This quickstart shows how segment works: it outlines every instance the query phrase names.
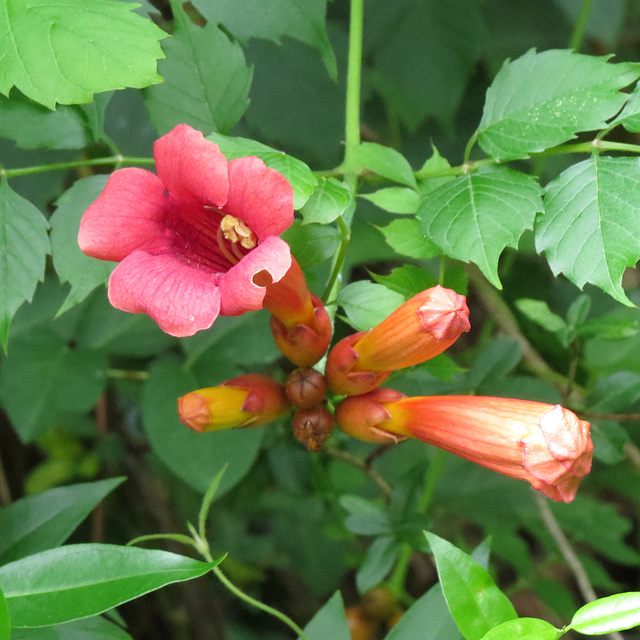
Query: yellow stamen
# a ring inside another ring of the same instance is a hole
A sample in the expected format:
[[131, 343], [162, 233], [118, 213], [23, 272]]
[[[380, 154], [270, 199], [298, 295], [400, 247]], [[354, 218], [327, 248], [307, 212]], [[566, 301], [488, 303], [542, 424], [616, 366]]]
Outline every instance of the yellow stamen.
[[228, 214], [223, 217], [220, 226], [225, 238], [233, 243], [239, 242], [241, 246], [247, 249], [251, 249], [255, 247], [257, 243], [257, 239], [253, 231], [242, 221]]

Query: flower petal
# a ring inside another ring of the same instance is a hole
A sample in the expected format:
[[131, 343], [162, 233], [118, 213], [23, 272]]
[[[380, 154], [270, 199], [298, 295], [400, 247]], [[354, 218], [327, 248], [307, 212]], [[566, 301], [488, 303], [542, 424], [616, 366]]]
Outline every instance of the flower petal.
[[163, 212], [168, 203], [163, 183], [154, 173], [138, 168], [124, 168], [113, 172], [100, 196], [91, 204], [82, 217], [78, 238], [79, 246], [85, 254], [104, 260], [120, 261], [135, 249], [142, 249], [156, 254], [166, 243], [166, 238], [163, 234], [164, 226], [161, 222]]
[[109, 282], [109, 299], [112, 305], [119, 309], [135, 313], [146, 313], [157, 322], [161, 329], [171, 335], [178, 337], [190, 336], [200, 330], [209, 328], [218, 316], [220, 307], [220, 293], [216, 285], [216, 276], [193, 267], [171, 254], [153, 256], [141, 251], [134, 251], [121, 262], [112, 273]]
[[182, 123], [154, 143], [154, 155], [157, 173], [173, 199], [194, 200], [204, 205], [223, 206], [227, 200], [229, 188], [229, 180], [227, 170], [227, 161], [217, 145], [204, 138], [203, 134]]
[[289, 245], [278, 237], [273, 236], [268, 238], [249, 253], [226, 273], [221, 276], [219, 284], [221, 299], [221, 315], [240, 315], [247, 311], [261, 309], [267, 287], [255, 284], [253, 278], [258, 272], [265, 271], [270, 275], [272, 281], [277, 282], [285, 275], [291, 265], [291, 257]]
[[256, 233], [260, 241], [271, 235], [279, 235], [293, 223], [293, 190], [286, 178], [273, 169], [266, 167], [261, 159], [254, 157], [245, 157], [229, 161], [229, 194], [227, 203], [224, 207], [224, 212], [241, 219]]

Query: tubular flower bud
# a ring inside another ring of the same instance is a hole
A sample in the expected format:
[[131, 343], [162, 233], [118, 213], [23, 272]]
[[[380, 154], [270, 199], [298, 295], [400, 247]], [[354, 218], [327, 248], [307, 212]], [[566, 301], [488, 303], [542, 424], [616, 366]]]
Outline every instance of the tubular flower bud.
[[[332, 323], [321, 301], [309, 291], [303, 272], [293, 257], [291, 266], [283, 278], [277, 282], [267, 283], [263, 306], [272, 314], [271, 327], [274, 339], [279, 349], [287, 358], [300, 367], [309, 367], [319, 361], [326, 352], [331, 339]], [[262, 284], [259, 279], [254, 279], [255, 284]]]
[[331, 413], [325, 407], [319, 406], [311, 409], [299, 409], [294, 413], [292, 424], [293, 432], [297, 440], [303, 444], [309, 451], [320, 451], [325, 441], [331, 436], [334, 426], [334, 419]]
[[[381, 389], [364, 397], [380, 404], [368, 415], [388, 413], [388, 419], [376, 423], [374, 429], [398, 436], [416, 438], [442, 448], [466, 459], [508, 476], [528, 481], [533, 487], [554, 500], [569, 502], [573, 500], [580, 481], [591, 469], [593, 446], [589, 433], [591, 424], [581, 420], [572, 412], [560, 406], [516, 399], [470, 396], [439, 396], [404, 398], [388, 401], [379, 396]], [[348, 405], [358, 398], [345, 399], [335, 414], [342, 428], [341, 416], [354, 414]]]
[[366, 393], [376, 388], [395, 370], [421, 363], [441, 353], [457, 340], [460, 334], [470, 330], [469, 313], [465, 297], [438, 285], [414, 296], [373, 329], [347, 337], [335, 345], [328, 357], [326, 370], [330, 386], [337, 394], [356, 395]]
[[215, 387], [205, 388], [187, 394], [178, 399], [178, 414], [182, 423], [196, 432], [215, 431], [224, 429], [257, 426], [269, 423], [287, 412], [290, 408], [283, 386], [270, 378], [259, 374], [247, 374], [227, 381]]
[[295, 369], [289, 376], [285, 384], [285, 392], [290, 402], [297, 407], [303, 409], [310, 409], [320, 404], [326, 398], [327, 384], [326, 377], [316, 370], [308, 367]]

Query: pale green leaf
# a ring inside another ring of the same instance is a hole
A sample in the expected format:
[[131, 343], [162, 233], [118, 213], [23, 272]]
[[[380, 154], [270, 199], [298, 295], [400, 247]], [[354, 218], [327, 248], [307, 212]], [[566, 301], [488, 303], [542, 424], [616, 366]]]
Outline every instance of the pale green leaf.
[[148, 88], [144, 99], [152, 122], [160, 134], [166, 133], [179, 123], [186, 123], [206, 134], [215, 131], [227, 132], [238, 122], [249, 104], [248, 95], [252, 78], [252, 69], [247, 66], [242, 48], [237, 42], [232, 42], [212, 21], [203, 27], [198, 27], [189, 20], [178, 2], [172, 3], [176, 28], [170, 39], [165, 41], [162, 46], [167, 58], [159, 63], [158, 68], [165, 82]]
[[441, 252], [440, 248], [432, 242], [429, 238], [424, 236], [420, 229], [420, 222], [415, 218], [402, 218], [393, 220], [385, 227], [377, 227], [385, 237], [387, 244], [395, 251], [399, 254], [416, 259], [426, 259], [438, 256]]
[[519, 640], [556, 640], [562, 635], [563, 631], [556, 628], [549, 623], [543, 620], [535, 618], [517, 618], [519, 619], [510, 620], [495, 627], [482, 637], [482, 640], [513, 640], [517, 638]]
[[282, 238], [290, 245], [292, 253], [300, 265], [304, 269], [329, 260], [336, 253], [340, 240], [340, 232], [334, 226], [316, 225], [302, 225], [301, 221], [295, 220], [292, 226], [282, 234]]
[[382, 285], [364, 281], [357, 281], [346, 286], [340, 291], [337, 301], [342, 307], [349, 321], [356, 330], [365, 331], [377, 325], [398, 307], [405, 302], [404, 296]]
[[34, 627], [51, 625], [96, 615], [134, 598], [169, 584], [198, 577], [209, 571], [217, 562], [206, 563], [163, 551], [103, 544], [76, 544], [45, 551], [0, 567], [0, 582], [6, 598], [14, 627]]
[[131, 636], [117, 625], [100, 616], [92, 617], [52, 626], [15, 629], [13, 640], [132, 640]]
[[610, 64], [607, 57], [599, 58], [575, 53], [570, 50], [551, 50], [538, 53], [532, 50], [514, 61], [506, 61], [488, 91], [482, 119], [477, 132], [479, 144], [488, 155], [500, 160], [516, 159], [555, 146], [575, 137], [578, 132], [602, 129], [624, 104], [628, 96], [619, 91], [640, 77], [640, 64], [632, 63]]
[[533, 177], [504, 167], [496, 167], [489, 170], [460, 176], [426, 195], [417, 213], [420, 220], [422, 233], [435, 243], [446, 255], [462, 261], [475, 263], [494, 286], [501, 287], [497, 270], [500, 254], [506, 246], [516, 247], [520, 237], [525, 230], [532, 228], [536, 214], [542, 211], [541, 189]]
[[357, 162], [364, 168], [395, 182], [411, 187], [416, 188], [417, 184], [411, 166], [404, 156], [394, 149], [375, 143], [365, 142], [360, 144], [355, 155]]
[[628, 592], [606, 597], [586, 604], [576, 612], [568, 628], [587, 635], [599, 635], [631, 628], [640, 624], [640, 592]]
[[132, 12], [135, 4], [105, 0], [93, 0], [89, 3], [85, 0], [7, 0], [0, 5], [0, 92], [7, 95], [14, 85], [25, 95], [33, 100], [53, 109], [56, 103], [67, 104], [90, 102], [94, 93], [129, 87], [140, 88], [163, 81], [156, 71], [156, 60], [163, 56], [158, 40], [167, 35], [150, 21]]
[[412, 188], [402, 187], [387, 187], [371, 193], [367, 193], [359, 194], [359, 196], [368, 200], [377, 206], [389, 212], [399, 214], [412, 214], [416, 212], [420, 202], [420, 196], [418, 192]]
[[326, 224], [331, 222], [344, 215], [352, 201], [351, 195], [347, 187], [342, 183], [333, 178], [321, 178], [319, 183], [304, 206], [301, 210], [304, 225], [311, 223]]
[[340, 592], [338, 590], [330, 599], [316, 614], [304, 629], [306, 637], [310, 640], [351, 640], [351, 636], [345, 612], [344, 605]]
[[572, 166], [547, 186], [545, 201], [546, 214], [539, 219], [536, 230], [536, 247], [539, 252], [544, 252], [554, 274], [562, 273], [581, 289], [588, 282], [596, 285], [621, 303], [631, 305], [621, 285], [623, 272], [627, 266], [634, 266], [640, 257], [640, 159], [627, 157], [610, 158], [594, 155], [589, 159]]
[[631, 132], [637, 133], [640, 132], [640, 83], [638, 83], [628, 98], [627, 102], [619, 115], [613, 120], [611, 124], [621, 124], [626, 129]]
[[25, 301], [31, 301], [38, 282], [44, 279], [44, 272], [46, 257], [50, 250], [49, 240], [47, 235], [48, 223], [38, 209], [11, 189], [4, 178], [0, 184], [0, 337], [5, 351], [7, 347], [7, 338], [10, 322], [19, 306]]
[[567, 325], [561, 317], [551, 311], [546, 301], [527, 298], [521, 298], [515, 301], [515, 305], [522, 314], [548, 331], [556, 333], [567, 329]]

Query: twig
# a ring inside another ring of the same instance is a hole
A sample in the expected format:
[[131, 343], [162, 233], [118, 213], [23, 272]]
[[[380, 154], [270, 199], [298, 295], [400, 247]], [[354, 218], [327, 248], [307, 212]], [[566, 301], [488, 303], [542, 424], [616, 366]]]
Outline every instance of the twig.
[[578, 411], [578, 413], [588, 419], [594, 419], [616, 421], [620, 422], [633, 421], [640, 421], [640, 413], [630, 414], [604, 413], [582, 409]]
[[343, 461], [359, 469], [375, 483], [387, 499], [391, 498], [392, 491], [391, 487], [380, 473], [361, 459], [347, 452], [331, 447], [326, 447], [322, 450], [335, 458]]

